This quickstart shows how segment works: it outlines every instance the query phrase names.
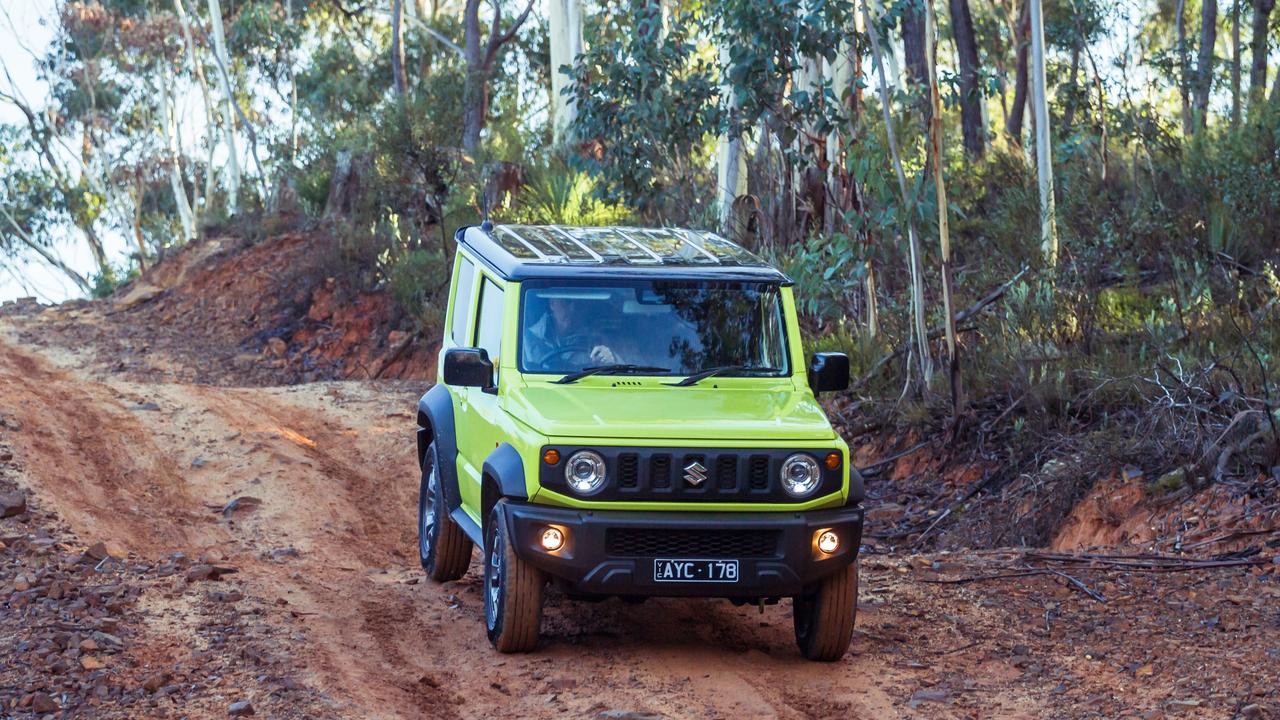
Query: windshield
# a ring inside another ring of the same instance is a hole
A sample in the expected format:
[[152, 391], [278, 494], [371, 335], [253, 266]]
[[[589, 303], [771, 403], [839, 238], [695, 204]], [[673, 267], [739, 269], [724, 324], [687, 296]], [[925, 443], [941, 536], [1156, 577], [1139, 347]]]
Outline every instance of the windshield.
[[788, 367], [780, 290], [777, 284], [750, 282], [620, 280], [573, 283], [562, 281], [527, 281], [524, 285], [521, 315], [520, 369], [527, 373], [570, 373], [604, 365], [634, 365], [641, 374], [688, 375], [716, 367], [741, 366], [723, 375], [785, 376]]

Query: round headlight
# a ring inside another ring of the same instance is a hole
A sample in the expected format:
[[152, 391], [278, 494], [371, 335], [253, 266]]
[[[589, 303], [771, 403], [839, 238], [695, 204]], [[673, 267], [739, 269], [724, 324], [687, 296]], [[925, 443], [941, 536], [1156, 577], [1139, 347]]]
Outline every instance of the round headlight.
[[819, 485], [821, 477], [818, 462], [807, 454], [797, 453], [787, 458], [781, 469], [781, 480], [784, 490], [793, 497], [804, 497], [813, 493]]
[[601, 489], [606, 478], [606, 467], [604, 459], [597, 453], [589, 450], [581, 450], [571, 455], [565, 465], [565, 478], [571, 489], [582, 495], [590, 495]]

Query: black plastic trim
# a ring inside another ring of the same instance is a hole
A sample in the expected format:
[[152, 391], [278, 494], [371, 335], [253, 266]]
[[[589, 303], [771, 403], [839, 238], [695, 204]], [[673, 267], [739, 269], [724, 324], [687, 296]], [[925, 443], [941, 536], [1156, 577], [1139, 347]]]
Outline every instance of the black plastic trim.
[[483, 465], [483, 474], [493, 478], [498, 482], [501, 497], [517, 500], [525, 500], [528, 496], [522, 458], [512, 445], [508, 443], [503, 443], [488, 455]]
[[447, 387], [438, 383], [428, 390], [419, 401], [418, 409], [420, 418], [425, 416], [430, 425], [430, 431], [420, 424], [417, 432], [419, 468], [423, 463], [427, 446], [431, 439], [435, 441], [441, 481], [447, 505], [451, 513], [461, 507], [461, 498], [457, 475], [457, 440], [453, 412], [452, 396]]
[[[795, 596], [807, 591], [820, 579], [856, 562], [862, 535], [863, 511], [859, 506], [806, 512], [646, 512], [574, 510], [519, 502], [502, 504], [513, 548], [518, 556], [549, 574], [571, 592], [593, 595], [759, 598]], [[653, 581], [653, 557], [609, 554], [606, 539], [610, 531], [633, 529], [679, 532], [713, 532], [735, 531], [777, 533], [777, 550], [772, 556], [759, 555], [738, 558], [741, 579], [734, 583], [670, 583]], [[843, 539], [840, 547], [833, 555], [823, 555], [813, 546], [816, 532], [833, 529]], [[539, 541], [544, 530], [551, 525], [565, 532], [566, 545], [554, 553], [543, 550]]]

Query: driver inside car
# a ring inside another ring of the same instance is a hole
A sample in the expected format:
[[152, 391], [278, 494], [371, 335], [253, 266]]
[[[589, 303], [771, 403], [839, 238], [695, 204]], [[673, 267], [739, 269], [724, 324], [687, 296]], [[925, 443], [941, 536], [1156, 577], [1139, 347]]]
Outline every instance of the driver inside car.
[[585, 303], [562, 297], [551, 297], [548, 302], [546, 314], [527, 328], [526, 340], [529, 344], [529, 354], [537, 364], [545, 367], [553, 366], [565, 361], [572, 363], [585, 354], [592, 364], [609, 365], [624, 362], [608, 345], [597, 343], [591, 331], [594, 323], [585, 311]]

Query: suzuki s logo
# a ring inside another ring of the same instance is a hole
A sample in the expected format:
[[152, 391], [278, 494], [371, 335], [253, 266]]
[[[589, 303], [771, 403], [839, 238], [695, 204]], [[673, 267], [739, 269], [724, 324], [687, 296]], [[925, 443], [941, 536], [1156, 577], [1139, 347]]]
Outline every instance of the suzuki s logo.
[[684, 467], [684, 473], [683, 478], [690, 486], [697, 487], [703, 484], [707, 478], [707, 468], [698, 461], [694, 460]]

